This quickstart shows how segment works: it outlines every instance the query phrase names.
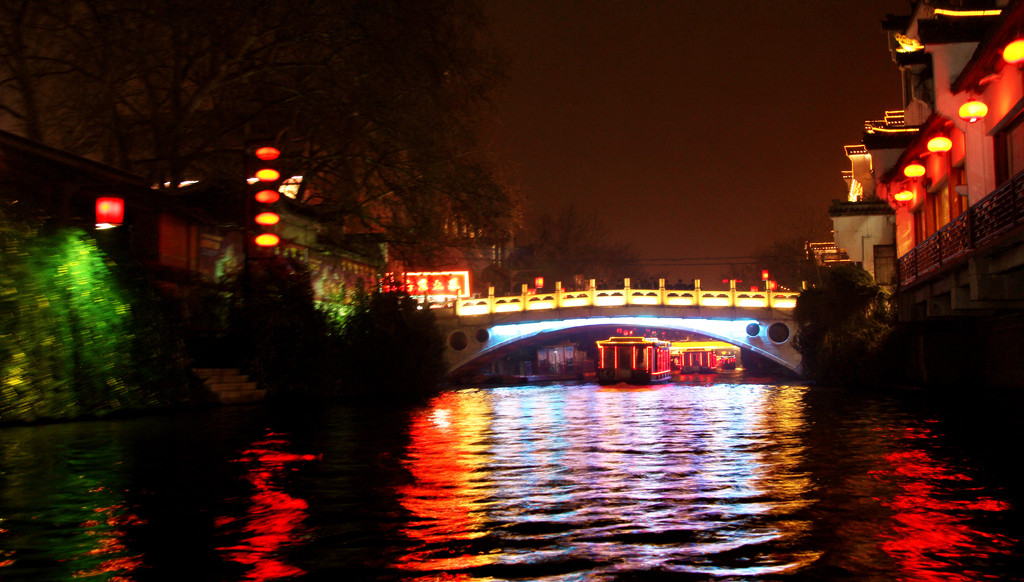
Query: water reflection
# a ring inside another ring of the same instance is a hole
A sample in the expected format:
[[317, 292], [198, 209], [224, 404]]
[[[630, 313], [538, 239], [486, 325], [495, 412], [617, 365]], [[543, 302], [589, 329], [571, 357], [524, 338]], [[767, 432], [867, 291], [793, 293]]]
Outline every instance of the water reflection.
[[[492, 562], [490, 555], [459, 553], [455, 551], [457, 547], [489, 533], [485, 512], [485, 501], [493, 489], [481, 471], [488, 461], [486, 435], [490, 411], [485, 394], [480, 392], [449, 392], [433, 400], [431, 408], [413, 419], [410, 428], [411, 446], [405, 464], [413, 477], [414, 483], [401, 485], [396, 489], [402, 504], [413, 517], [402, 533], [419, 544], [399, 560], [400, 567], [416, 570], [456, 570], [485, 565]], [[437, 546], [445, 548], [443, 553], [435, 552]]]
[[[419, 571], [420, 580], [509, 578], [554, 579], [580, 573], [600, 577], [654, 573], [752, 577], [798, 572], [825, 578], [838, 563], [847, 572], [882, 572], [893, 568], [908, 579], [927, 579], [965, 571], [973, 560], [1004, 550], [1013, 542], [972, 529], [969, 514], [1007, 510], [1009, 505], [990, 497], [949, 499], [950, 495], [970, 495], [969, 478], [950, 469], [922, 449], [922, 435], [908, 428], [901, 438], [877, 432], [877, 418], [854, 427], [864, 451], [883, 450], [881, 459], [868, 457], [873, 470], [843, 474], [838, 490], [816, 484], [812, 471], [839, 451], [816, 451], [810, 461], [805, 388], [763, 385], [713, 385], [611, 390], [591, 386], [470, 390], [445, 393], [413, 418], [405, 463], [412, 481], [395, 485], [396, 495], [413, 518], [403, 533], [416, 544], [396, 561], [397, 568]], [[843, 496], [864, 496], [864, 515], [843, 524], [840, 533], [825, 531]], [[822, 532], [849, 545], [849, 555], [815, 542]], [[942, 486], [951, 479], [959, 482], [953, 489]]]
[[896, 449], [885, 455], [883, 467], [871, 472], [873, 477], [896, 486], [894, 493], [881, 502], [892, 511], [892, 529], [882, 536], [881, 548], [890, 555], [905, 578], [919, 580], [973, 580], [979, 578], [978, 564], [1012, 552], [1014, 541], [1003, 535], [985, 533], [975, 529], [972, 520], [985, 513], [1008, 511], [1011, 507], [1009, 503], [994, 498], [971, 486], [969, 476], [954, 469], [932, 455], [927, 448], [937, 436], [925, 427], [908, 427], [901, 430], [895, 440]]
[[34, 571], [41, 563], [59, 579], [97, 578], [122, 582], [134, 580], [144, 558], [127, 547], [132, 531], [144, 524], [127, 498], [128, 480], [121, 463], [122, 443], [107, 423], [94, 423], [88, 427], [78, 424], [4, 429], [0, 444], [0, 579], [20, 577], [42, 579]]
[[[423, 544], [399, 561], [400, 567], [437, 572], [464, 570], [515, 572], [529, 562], [533, 574], [579, 567], [581, 559], [597, 570], [662, 570], [721, 575], [754, 575], [793, 570], [815, 559], [814, 551], [765, 551], [765, 546], [779, 548], [808, 529], [809, 523], [793, 515], [808, 503], [809, 480], [799, 467], [802, 458], [800, 390], [761, 386], [733, 386], [696, 391], [681, 387], [653, 390], [505, 389], [446, 393], [414, 419], [406, 463], [415, 481], [396, 489], [404, 506], [417, 517], [409, 534]], [[487, 537], [484, 543], [463, 542]]]
[[256, 407], [160, 418], [0, 429], [0, 581], [318, 579], [451, 581], [512, 580], [774, 579], [791, 576], [803, 580], [972, 580], [1021, 578], [1021, 513], [1004, 483], [978, 471], [948, 433], [914, 402], [888, 397], [763, 384], [668, 385], [650, 390], [611, 390], [592, 385], [448, 391], [418, 411], [372, 411], [344, 408], [284, 413]]
[[242, 537], [236, 544], [216, 548], [230, 560], [248, 566], [244, 580], [262, 581], [299, 576], [307, 571], [284, 561], [280, 555], [282, 551], [303, 541], [307, 533], [303, 523], [307, 515], [308, 503], [287, 493], [281, 484], [292, 465], [298, 462], [316, 460], [316, 455], [291, 453], [286, 450], [291, 443], [283, 433], [268, 432], [265, 438], [254, 443], [235, 461], [246, 466], [245, 479], [253, 486], [247, 513], [242, 518], [222, 517], [214, 522], [224, 537]]

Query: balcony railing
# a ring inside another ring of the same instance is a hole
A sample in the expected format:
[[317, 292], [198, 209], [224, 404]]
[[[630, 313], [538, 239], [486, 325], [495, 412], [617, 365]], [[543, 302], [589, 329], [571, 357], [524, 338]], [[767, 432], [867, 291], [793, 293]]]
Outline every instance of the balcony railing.
[[1018, 174], [1010, 181], [991, 193], [958, 217], [940, 229], [898, 260], [900, 286], [909, 286], [922, 278], [947, 266], [963, 262], [972, 251], [998, 239], [1006, 233], [1024, 225], [1024, 172]]

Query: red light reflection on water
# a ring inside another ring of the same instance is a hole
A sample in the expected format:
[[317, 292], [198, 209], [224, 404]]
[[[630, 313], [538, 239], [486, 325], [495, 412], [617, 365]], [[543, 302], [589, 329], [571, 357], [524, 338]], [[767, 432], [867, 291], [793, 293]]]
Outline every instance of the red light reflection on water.
[[316, 460], [316, 455], [287, 453], [281, 450], [291, 443], [281, 435], [268, 432], [268, 438], [257, 442], [236, 461], [247, 465], [246, 478], [254, 488], [246, 516], [242, 518], [224, 517], [217, 519], [215, 525], [219, 528], [234, 528], [241, 531], [246, 537], [236, 545], [218, 548], [228, 559], [251, 567], [243, 579], [261, 581], [302, 575], [306, 572], [279, 559], [276, 554], [282, 549], [301, 540], [307, 532], [302, 524], [307, 514], [308, 504], [303, 500], [292, 496], [281, 489], [280, 481], [291, 465], [297, 462]]
[[[486, 487], [473, 477], [481, 468], [480, 453], [487, 446], [479, 443], [482, 431], [487, 429], [489, 409], [484, 398], [473, 398], [459, 393], [445, 393], [432, 401], [428, 408], [413, 419], [410, 428], [409, 460], [405, 463], [415, 481], [396, 488], [401, 504], [418, 519], [402, 530], [403, 534], [425, 545], [445, 541], [454, 550], [455, 542], [485, 536], [482, 500], [487, 494]], [[493, 556], [472, 554], [437, 556], [425, 548], [413, 551], [399, 559], [397, 566], [404, 569], [445, 571], [463, 569], [494, 563]], [[452, 577], [437, 579], [454, 581], [471, 578]]]
[[[122, 543], [126, 535], [126, 528], [146, 523], [137, 516], [129, 512], [124, 504], [117, 504], [112, 506], [92, 509], [97, 518], [84, 521], [80, 526], [89, 536], [95, 536], [96, 547], [87, 552], [87, 556], [106, 557], [100, 564], [92, 568], [74, 572], [73, 578], [86, 578], [107, 575], [112, 582], [129, 582], [134, 579], [129, 574], [143, 566], [142, 556], [128, 554], [128, 548]], [[90, 492], [103, 491], [102, 486]]]
[[[980, 559], [989, 559], [994, 554], [1009, 554], [1016, 542], [1008, 537], [979, 531], [971, 527], [970, 520], [980, 514], [1011, 510], [1009, 503], [985, 496], [968, 499], [952, 498], [951, 490], [969, 491], [970, 476], [954, 471], [919, 447], [891, 452], [883, 457], [889, 467], [870, 472], [873, 477], [896, 485], [898, 491], [879, 502], [893, 511], [891, 533], [885, 535], [881, 548], [891, 556], [909, 579], [930, 581], [975, 580], [976, 574], [964, 568]], [[916, 441], [935, 437], [928, 429], [907, 428], [901, 436], [903, 441]], [[952, 569], [951, 564], [961, 565]]]

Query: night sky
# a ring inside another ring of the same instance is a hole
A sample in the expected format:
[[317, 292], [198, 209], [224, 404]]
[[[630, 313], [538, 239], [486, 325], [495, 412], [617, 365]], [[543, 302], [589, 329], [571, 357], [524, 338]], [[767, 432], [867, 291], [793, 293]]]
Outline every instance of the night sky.
[[[861, 142], [864, 121], [901, 107], [899, 74], [889, 55], [881, 23], [886, 14], [910, 14], [908, 0], [711, 0], [484, 0], [493, 31], [509, 57], [508, 79], [497, 94], [493, 148], [506, 165], [500, 172], [527, 199], [527, 218], [571, 204], [597, 210], [611, 232], [632, 243], [646, 260], [748, 257], [802, 225], [825, 217], [827, 239], [829, 202], [847, 195], [841, 172], [851, 168], [842, 146]], [[724, 267], [678, 267], [652, 268], [652, 274], [717, 277]]]

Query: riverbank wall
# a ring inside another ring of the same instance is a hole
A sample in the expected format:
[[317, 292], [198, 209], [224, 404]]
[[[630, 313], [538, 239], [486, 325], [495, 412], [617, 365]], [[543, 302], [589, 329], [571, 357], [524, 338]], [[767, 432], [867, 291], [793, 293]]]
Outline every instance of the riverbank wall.
[[1021, 340], [1024, 335], [1024, 313], [1009, 313], [982, 317], [966, 317], [926, 320], [901, 324], [901, 340], [905, 343], [907, 376], [910, 381], [925, 387], [940, 390], [970, 389], [1024, 395], [1024, 350], [1021, 346]]

